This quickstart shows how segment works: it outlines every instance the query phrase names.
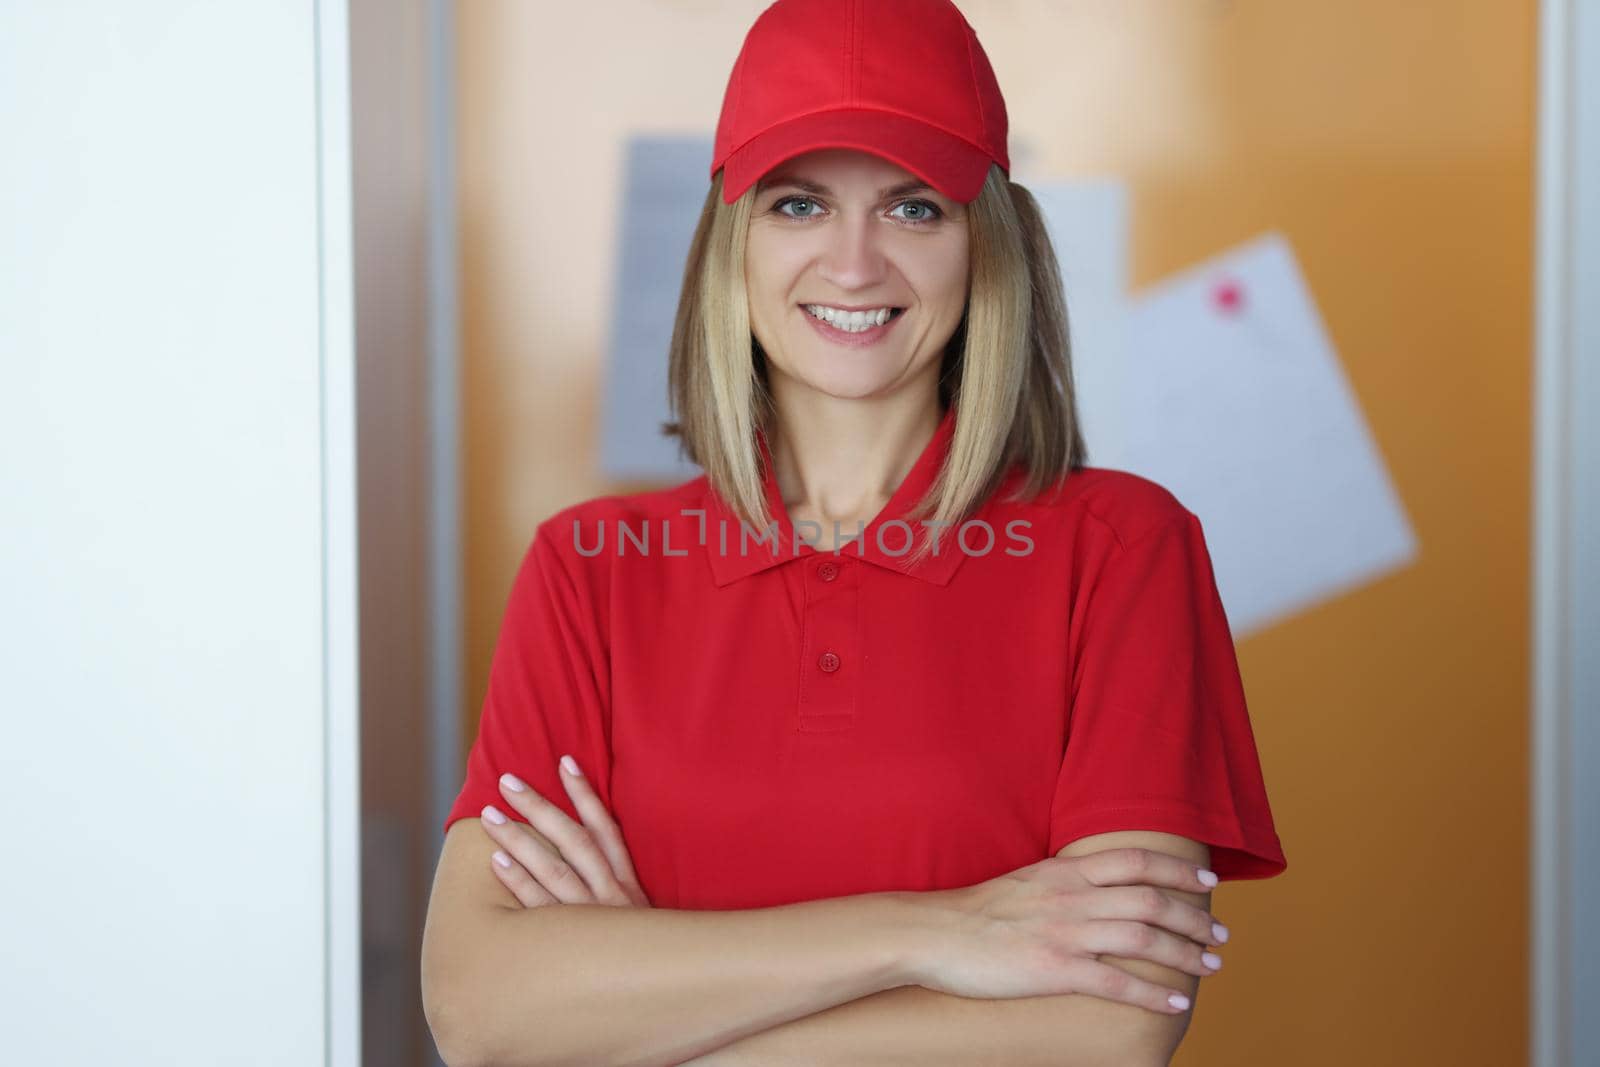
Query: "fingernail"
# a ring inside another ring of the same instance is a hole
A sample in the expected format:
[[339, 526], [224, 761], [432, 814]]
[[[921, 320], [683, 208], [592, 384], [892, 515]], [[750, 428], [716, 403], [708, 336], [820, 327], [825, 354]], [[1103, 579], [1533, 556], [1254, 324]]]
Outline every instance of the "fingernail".
[[1197, 872], [1197, 876], [1200, 882], [1208, 887], [1215, 887], [1218, 883], [1218, 878], [1215, 873], [1207, 869], [1202, 869]]
[[1208, 951], [1202, 953], [1202, 962], [1209, 968], [1213, 970], [1219, 970], [1222, 966], [1222, 961], [1220, 957]]
[[511, 861], [509, 856], [504, 851], [496, 850], [493, 854], [493, 859], [500, 867], [509, 869], [511, 865]]
[[582, 773], [573, 757], [569, 755], [564, 755], [561, 760], [561, 766], [570, 774], [575, 776], [582, 777]]
[[508, 772], [502, 775], [500, 780], [503, 785], [513, 791], [519, 792], [524, 791], [526, 787], [520, 778]]
[[1168, 997], [1168, 1001], [1171, 1006], [1180, 1011], [1185, 1010], [1189, 1007], [1189, 999], [1179, 994], [1173, 994]]
[[486, 805], [482, 811], [482, 817], [495, 824], [499, 825], [507, 822], [506, 816], [502, 813], [493, 805]]
[[1229, 931], [1224, 925], [1214, 922], [1212, 928], [1214, 936], [1219, 942], [1227, 942], [1229, 935]]

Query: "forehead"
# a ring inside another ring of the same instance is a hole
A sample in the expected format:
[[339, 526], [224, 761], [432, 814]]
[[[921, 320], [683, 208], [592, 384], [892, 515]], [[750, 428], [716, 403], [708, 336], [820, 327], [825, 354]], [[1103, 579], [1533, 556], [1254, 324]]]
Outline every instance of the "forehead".
[[831, 148], [813, 151], [791, 158], [775, 166], [758, 180], [757, 189], [765, 189], [781, 186], [792, 186], [821, 195], [830, 195], [835, 189], [859, 185], [867, 187], [883, 196], [896, 195], [914, 191], [933, 191], [922, 179], [895, 163], [872, 153], [857, 149]]

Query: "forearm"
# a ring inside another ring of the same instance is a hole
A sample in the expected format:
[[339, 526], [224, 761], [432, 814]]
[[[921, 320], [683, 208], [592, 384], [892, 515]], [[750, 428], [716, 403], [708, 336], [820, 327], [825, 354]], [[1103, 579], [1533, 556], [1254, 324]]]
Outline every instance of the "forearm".
[[[1189, 1026], [1198, 997], [1199, 977], [1148, 960], [1101, 955], [1099, 961], [1190, 996], [1191, 1011], [1175, 1015], [1159, 1014], [1137, 1006], [1085, 994], [986, 999], [956, 996], [915, 984], [901, 985], [749, 1036], [687, 1062], [682, 1067], [973, 1067], [980, 1065], [1026, 1067], [1166, 1067]], [[903, 898], [922, 918], [908, 963], [913, 982], [923, 981], [942, 932], [954, 918], [948, 909], [930, 905], [932, 894], [903, 894]]]
[[564, 1064], [670, 1066], [790, 1022], [914, 981], [909, 964], [923, 914], [900, 894], [880, 893], [827, 899], [779, 907], [730, 911], [692, 911], [579, 904], [501, 911], [472, 931], [454, 933], [471, 941], [471, 963], [457, 963], [449, 980], [450, 1046], [472, 1067]]
[[964, 998], [911, 985], [887, 990], [765, 1031], [687, 1062], [683, 1067], [956, 1067], [1005, 1064], [1009, 1067], [1124, 1067], [1165, 1064], [1168, 1060], [1151, 1049], [1147, 1035], [1131, 1032], [1112, 1002], [1081, 994], [991, 1000]]

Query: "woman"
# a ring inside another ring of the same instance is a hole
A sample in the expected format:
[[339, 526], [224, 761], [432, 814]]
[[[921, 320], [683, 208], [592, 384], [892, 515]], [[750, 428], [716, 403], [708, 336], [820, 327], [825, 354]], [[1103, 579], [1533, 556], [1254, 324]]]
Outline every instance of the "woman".
[[874, 1062], [873, 1047], [932, 1063], [1070, 1049], [1127, 1063], [1165, 1062], [1183, 1035], [1198, 978], [1215, 973], [1226, 931], [1208, 909], [1218, 879], [1267, 877], [1283, 871], [1230, 637], [1197, 518], [1156, 483], [1084, 464], [1055, 258], [1032, 196], [1007, 178], [1006, 107], [976, 35], [948, 0], [779, 0], [751, 28], [723, 101], [709, 196], [692, 244], [669, 361], [676, 434], [706, 475], [664, 491], [584, 501], [540, 524], [511, 591], [464, 785], [450, 814], [424, 942], [424, 999], [440, 1050], [469, 1062]]

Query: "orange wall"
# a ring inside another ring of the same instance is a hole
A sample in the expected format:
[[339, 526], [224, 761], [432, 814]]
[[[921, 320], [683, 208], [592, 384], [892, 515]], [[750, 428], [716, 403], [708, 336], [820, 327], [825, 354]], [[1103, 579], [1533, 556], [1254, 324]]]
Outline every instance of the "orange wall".
[[[1223, 973], [1205, 981], [1178, 1065], [1518, 1064], [1526, 1049], [1528, 572], [1534, 0], [1389, 2], [957, 0], [987, 47], [1009, 101], [1014, 142], [1034, 149], [1029, 165], [1056, 176], [1121, 176], [1132, 193], [1131, 283], [1140, 287], [1270, 228], [1290, 239], [1421, 542], [1415, 566], [1245, 640], [1239, 650], [1263, 764], [1291, 870], [1277, 880], [1223, 885], [1213, 905], [1234, 932]], [[601, 481], [595, 449], [622, 139], [628, 131], [711, 133], [732, 59], [763, 1], [639, 0], [584, 5], [480, 0], [458, 6], [468, 554], [466, 741], [474, 729], [502, 603], [534, 525], [563, 504], [637, 487]]]

